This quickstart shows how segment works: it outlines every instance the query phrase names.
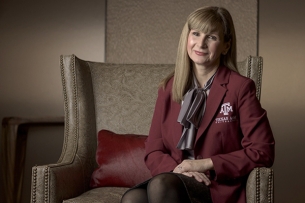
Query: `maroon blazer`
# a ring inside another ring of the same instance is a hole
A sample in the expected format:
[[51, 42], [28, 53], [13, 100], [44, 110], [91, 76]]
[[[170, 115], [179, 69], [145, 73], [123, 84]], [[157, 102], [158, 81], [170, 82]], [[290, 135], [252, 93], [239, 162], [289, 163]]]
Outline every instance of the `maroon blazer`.
[[[206, 110], [200, 127], [197, 132], [194, 151], [196, 159], [211, 158], [214, 165], [214, 170], [210, 172], [212, 185], [210, 187], [211, 195], [214, 203], [246, 203], [245, 185], [248, 175], [253, 168], [262, 166], [271, 167], [274, 160], [274, 146], [275, 142], [273, 136], [265, 110], [261, 106], [256, 96], [255, 83], [250, 79], [241, 75], [221, 65], [215, 77], [208, 96]], [[183, 128], [177, 121], [181, 106], [179, 103], [173, 101], [171, 93], [173, 80], [173, 77], [168, 83], [165, 89], [161, 88], [159, 90], [152, 122], [150, 132], [145, 144], [146, 150], [145, 163], [150, 170], [153, 176], [163, 172], [173, 171], [176, 166], [183, 161], [183, 152], [175, 147], [180, 139]]]

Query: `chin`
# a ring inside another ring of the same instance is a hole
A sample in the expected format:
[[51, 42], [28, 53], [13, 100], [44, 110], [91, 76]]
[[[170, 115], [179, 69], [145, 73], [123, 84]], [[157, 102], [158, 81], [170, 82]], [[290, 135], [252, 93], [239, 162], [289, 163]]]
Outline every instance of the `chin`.
[[194, 62], [195, 64], [200, 65], [208, 65], [210, 62], [210, 60], [206, 60], [204, 61], [200, 61]]

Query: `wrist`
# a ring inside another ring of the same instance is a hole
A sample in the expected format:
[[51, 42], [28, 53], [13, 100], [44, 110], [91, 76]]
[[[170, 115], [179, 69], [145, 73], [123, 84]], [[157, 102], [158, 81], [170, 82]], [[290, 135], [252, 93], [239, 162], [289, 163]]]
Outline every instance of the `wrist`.
[[207, 158], [205, 159], [197, 160], [201, 162], [201, 170], [199, 171], [204, 172], [211, 170], [215, 169], [214, 168], [213, 162], [211, 158]]
[[206, 162], [207, 170], [213, 170], [214, 169], [214, 165], [212, 159], [211, 158], [207, 158], [206, 160], [205, 158]]

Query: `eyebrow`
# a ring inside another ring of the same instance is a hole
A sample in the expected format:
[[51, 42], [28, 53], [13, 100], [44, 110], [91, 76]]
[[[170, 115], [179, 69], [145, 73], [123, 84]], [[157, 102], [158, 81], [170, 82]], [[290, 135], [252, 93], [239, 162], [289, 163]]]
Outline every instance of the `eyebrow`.
[[212, 34], [220, 36], [220, 33], [217, 31], [216, 30], [206, 33], [198, 29], [191, 29], [190, 32], [192, 31], [201, 32], [207, 34]]

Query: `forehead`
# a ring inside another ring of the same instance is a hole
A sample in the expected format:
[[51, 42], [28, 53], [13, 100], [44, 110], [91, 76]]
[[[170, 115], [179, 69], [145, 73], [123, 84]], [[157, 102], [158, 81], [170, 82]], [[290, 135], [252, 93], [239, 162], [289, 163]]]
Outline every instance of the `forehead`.
[[219, 34], [223, 33], [223, 30], [222, 25], [221, 25], [218, 23], [202, 22], [198, 22], [198, 23], [189, 24], [189, 29], [191, 30], [195, 30], [205, 33], [219, 33]]
[[223, 33], [224, 31], [223, 23], [221, 17], [213, 12], [205, 11], [207, 12], [196, 12], [191, 15], [188, 20], [188, 24], [189, 30], [196, 30], [200, 31], [204, 33], [215, 33], [213, 32]]

